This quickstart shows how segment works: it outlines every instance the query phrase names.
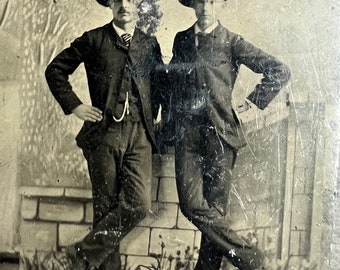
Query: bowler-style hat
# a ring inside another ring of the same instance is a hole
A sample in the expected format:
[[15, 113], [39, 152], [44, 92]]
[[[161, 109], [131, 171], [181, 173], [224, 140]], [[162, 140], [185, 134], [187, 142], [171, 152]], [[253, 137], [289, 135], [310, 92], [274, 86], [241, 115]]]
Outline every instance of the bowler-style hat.
[[109, 5], [109, 2], [111, 1], [107, 0], [97, 0], [98, 3], [106, 7], [110, 6]]

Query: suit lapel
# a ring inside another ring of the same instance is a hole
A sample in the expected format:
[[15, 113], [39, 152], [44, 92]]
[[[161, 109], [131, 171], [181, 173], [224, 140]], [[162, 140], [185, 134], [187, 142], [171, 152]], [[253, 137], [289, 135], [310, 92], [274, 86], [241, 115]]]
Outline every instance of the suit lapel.
[[197, 48], [195, 42], [195, 35], [194, 26], [193, 26], [189, 28], [185, 33], [182, 40], [180, 41], [181, 43], [180, 47], [182, 51], [181, 54], [182, 55], [186, 58], [186, 62], [192, 62], [196, 59], [197, 55]]
[[212, 47], [214, 48], [225, 47], [225, 41], [226, 43], [225, 37], [223, 33], [223, 28], [221, 24], [219, 23], [217, 27], [214, 29], [210, 35], [212, 36]]
[[[194, 25], [191, 27], [186, 31], [184, 33], [181, 40], [180, 41], [180, 46], [179, 48], [181, 52], [180, 55], [185, 58], [185, 62], [190, 63], [195, 62], [199, 57], [199, 51], [196, 46], [195, 39], [195, 34]], [[223, 28], [221, 24], [219, 23], [217, 27], [210, 34], [208, 34], [212, 36], [211, 44], [209, 44], [209, 51], [214, 51], [214, 50], [219, 48], [225, 46], [225, 42], [223, 32]]]
[[132, 38], [131, 43], [129, 48], [124, 44], [120, 37], [116, 32], [113, 27], [110, 23], [109, 28], [109, 29], [111, 33], [111, 40], [115, 47], [125, 51], [128, 52], [129, 58], [129, 60], [132, 65], [139, 62], [140, 58], [144, 56], [144, 52], [147, 47], [148, 47], [149, 43], [147, 36], [140, 30], [136, 28]]
[[211, 33], [209, 33], [205, 44], [204, 44], [197, 49], [197, 56], [196, 60], [199, 62], [205, 62], [215, 66], [221, 64], [223, 60], [223, 58], [225, 61], [227, 50], [228, 52], [230, 44], [228, 38], [222, 25], [219, 24]]
[[121, 39], [118, 34], [113, 27], [112, 22], [112, 20], [107, 26], [110, 34], [109, 36], [112, 43], [115, 47], [121, 48], [127, 50], [127, 47], [123, 43]]
[[140, 57], [141, 57], [144, 55], [144, 51], [145, 49], [148, 45], [148, 41], [145, 34], [140, 30], [137, 27], [132, 38], [129, 50], [129, 56], [132, 63], [137, 63]]

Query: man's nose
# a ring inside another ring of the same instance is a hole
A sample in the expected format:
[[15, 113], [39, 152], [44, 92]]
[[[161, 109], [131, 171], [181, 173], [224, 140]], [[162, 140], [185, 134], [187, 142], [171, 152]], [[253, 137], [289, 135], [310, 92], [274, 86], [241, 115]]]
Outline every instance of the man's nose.
[[212, 3], [209, 2], [211, 1], [203, 1], [202, 6], [203, 4], [203, 9], [206, 10], [208, 10], [210, 7], [211, 9]]

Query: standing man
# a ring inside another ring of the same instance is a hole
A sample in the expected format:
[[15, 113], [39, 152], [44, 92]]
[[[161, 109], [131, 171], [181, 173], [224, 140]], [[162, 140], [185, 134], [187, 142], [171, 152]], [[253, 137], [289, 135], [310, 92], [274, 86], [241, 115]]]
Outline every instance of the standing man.
[[[111, 9], [113, 14], [113, 21], [99, 28], [86, 32], [58, 55], [46, 68], [46, 78], [52, 93], [66, 114], [74, 114], [85, 122], [76, 139], [78, 144], [82, 149], [87, 162], [92, 185], [94, 214], [93, 229], [82, 241], [66, 248], [66, 256], [71, 259], [72, 266], [68, 264], [64, 257], [60, 260], [65, 269], [80, 270], [86, 269], [115, 270], [120, 269], [119, 243], [145, 216], [150, 206], [150, 186], [152, 170], [152, 148], [155, 144], [155, 137], [153, 129], [153, 120], [158, 110], [157, 89], [153, 89], [153, 72], [158, 65], [162, 65], [160, 48], [156, 38], [147, 35], [137, 28], [138, 16], [142, 0], [97, 0], [98, 3]], [[92, 105], [83, 104], [72, 89], [68, 78], [82, 62], [85, 66]], [[150, 10], [154, 10], [155, 6], [150, 6]]]
[[247, 99], [243, 108], [247, 109], [251, 104], [255, 104], [258, 108], [263, 109], [270, 103], [289, 79], [289, 72], [287, 67], [272, 56], [262, 51], [246, 41], [240, 36], [229, 31], [217, 21], [215, 11], [221, 8], [225, 0], [178, 0], [182, 4], [195, 10], [197, 21], [192, 27], [176, 35], [173, 47], [173, 57], [169, 66], [169, 74], [172, 78], [172, 83], [175, 87], [171, 91], [169, 100], [170, 108], [170, 116], [175, 124], [174, 133], [171, 137], [165, 132], [165, 137], [175, 140], [175, 154], [176, 178], [181, 210], [186, 217], [202, 232], [202, 238], [196, 270], [219, 270], [222, 258], [225, 255], [232, 264], [242, 270], [262, 269], [263, 256], [260, 251], [238, 236], [228, 225], [225, 220], [233, 168], [238, 149], [246, 144], [244, 136], [238, 119], [232, 107], [232, 92], [241, 64], [243, 64], [256, 73], [262, 73], [264, 77]]

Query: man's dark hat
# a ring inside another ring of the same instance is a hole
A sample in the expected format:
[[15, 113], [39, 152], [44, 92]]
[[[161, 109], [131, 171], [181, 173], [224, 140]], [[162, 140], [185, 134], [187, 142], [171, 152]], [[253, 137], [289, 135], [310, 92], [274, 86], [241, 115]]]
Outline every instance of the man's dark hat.
[[106, 7], [110, 6], [109, 5], [109, 2], [111, 1], [107, 0], [97, 0], [98, 3]]
[[188, 7], [189, 7], [193, 8], [194, 6], [194, 0], [179, 0], [180, 3]]
[[[195, 0], [179, 0], [179, 2], [185, 6], [192, 8], [194, 8], [194, 4]], [[225, 2], [228, 0], [224, 0]]]

